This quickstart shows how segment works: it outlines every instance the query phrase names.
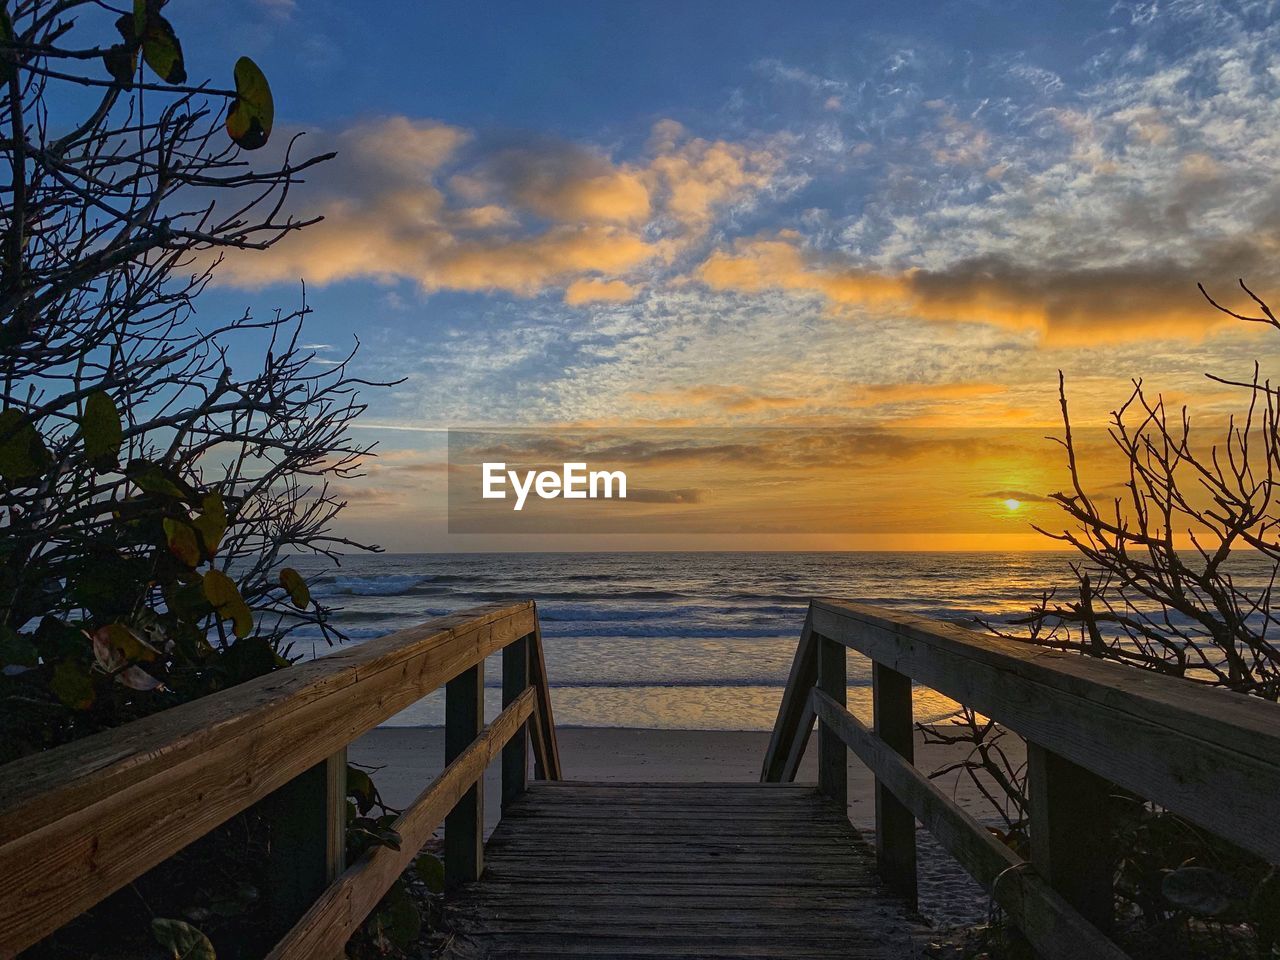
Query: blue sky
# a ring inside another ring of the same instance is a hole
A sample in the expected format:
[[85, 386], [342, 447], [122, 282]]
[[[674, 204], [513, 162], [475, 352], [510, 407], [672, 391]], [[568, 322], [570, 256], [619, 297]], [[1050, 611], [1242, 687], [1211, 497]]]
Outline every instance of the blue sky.
[[389, 456], [367, 482], [387, 527], [396, 531], [437, 480], [393, 465], [420, 463], [436, 441], [414, 431], [469, 424], [837, 422], [1052, 424], [1057, 369], [1066, 371], [1082, 417], [1098, 419], [1122, 400], [1129, 377], [1140, 376], [1211, 411], [1227, 402], [1201, 378], [1205, 369], [1238, 374], [1260, 349], [1257, 333], [1223, 323], [1197, 299], [1195, 280], [1225, 292], [1242, 275], [1266, 292], [1280, 245], [1280, 60], [1274, 3], [846, 3], [387, 3], [375, 7], [307, 0], [238, 0], [225, 6], [176, 0], [169, 5], [195, 75], [223, 76], [237, 53], [254, 55], [273, 82], [280, 130], [307, 130], [306, 144], [341, 154], [294, 196], [300, 213], [325, 213], [326, 223], [263, 254], [229, 260], [201, 312], [291, 305], [305, 276], [321, 363], [361, 336], [360, 371], [406, 382], [372, 396], [368, 418]]

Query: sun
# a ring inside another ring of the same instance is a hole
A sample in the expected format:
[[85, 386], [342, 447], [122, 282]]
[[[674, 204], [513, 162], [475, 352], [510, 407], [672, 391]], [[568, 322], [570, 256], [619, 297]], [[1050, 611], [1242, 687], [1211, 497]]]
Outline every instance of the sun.
[[1022, 505], [1021, 501], [1014, 498], [1004, 499], [1003, 503], [1010, 512], [1018, 511]]

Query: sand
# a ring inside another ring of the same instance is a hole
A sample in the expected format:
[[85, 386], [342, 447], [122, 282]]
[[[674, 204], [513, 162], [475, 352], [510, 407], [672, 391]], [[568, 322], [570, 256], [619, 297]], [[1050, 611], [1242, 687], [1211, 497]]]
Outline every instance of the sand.
[[[769, 738], [768, 733], [750, 732], [592, 728], [561, 728], [557, 731], [565, 779], [600, 781], [757, 781]], [[436, 728], [379, 728], [350, 745], [350, 761], [378, 769], [374, 780], [387, 803], [394, 808], [406, 807], [443, 767], [443, 730]], [[985, 916], [989, 900], [950, 857], [923, 831], [919, 833], [920, 913], [938, 928], [977, 922]], [[856, 758], [849, 758], [849, 809], [851, 822], [866, 832], [874, 825], [873, 777]], [[983, 822], [993, 821], [992, 812], [979, 792], [965, 777], [951, 775], [936, 782], [962, 806]], [[917, 733], [916, 766], [930, 772], [963, 757], [964, 749], [925, 743]], [[815, 747], [812, 741], [798, 780], [815, 781]], [[486, 796], [496, 798], [499, 792], [498, 766], [495, 762], [486, 773]], [[486, 802], [486, 827], [491, 831], [499, 815], [497, 802]], [[1017, 763], [1016, 746], [1009, 749]]]

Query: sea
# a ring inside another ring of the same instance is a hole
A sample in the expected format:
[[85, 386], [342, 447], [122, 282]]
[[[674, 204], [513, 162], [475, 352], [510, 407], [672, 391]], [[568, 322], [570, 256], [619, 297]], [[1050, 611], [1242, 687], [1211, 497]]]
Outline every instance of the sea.
[[[339, 566], [306, 557], [293, 562], [312, 582], [313, 597], [336, 610], [334, 623], [356, 644], [450, 613], [485, 604], [533, 599], [537, 604], [557, 726], [719, 730], [769, 730], [774, 722], [810, 598], [820, 596], [847, 598], [953, 622], [1008, 621], [1025, 612], [1046, 589], [1071, 585], [1070, 553], [818, 553], [814, 552], [636, 553], [371, 554], [344, 556]], [[443, 722], [443, 692], [437, 691], [386, 722], [391, 726], [440, 726]], [[848, 666], [850, 710], [867, 718], [870, 705], [870, 663], [851, 653]], [[935, 723], [956, 711], [956, 703], [920, 686], [915, 693], [917, 720]], [[486, 714], [492, 718], [499, 710], [501, 669], [495, 657], [486, 664]], [[293, 655], [308, 658], [330, 652], [316, 631], [295, 633]], [[1271, 567], [1246, 563], [1242, 575], [1263, 578]]]

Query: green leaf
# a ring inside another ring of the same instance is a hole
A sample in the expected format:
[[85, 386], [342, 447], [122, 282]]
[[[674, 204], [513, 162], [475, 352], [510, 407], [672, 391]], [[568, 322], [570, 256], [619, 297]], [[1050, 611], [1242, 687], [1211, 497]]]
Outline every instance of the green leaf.
[[187, 501], [191, 496], [190, 491], [160, 466], [141, 459], [136, 459], [129, 462], [125, 472], [132, 482], [145, 493], [166, 496]]
[[206, 598], [212, 606], [220, 619], [232, 621], [234, 635], [238, 638], [243, 638], [249, 634], [253, 627], [252, 613], [241, 597], [234, 581], [224, 573], [213, 568], [203, 575], [203, 591]]
[[357, 804], [360, 814], [366, 814], [374, 804], [377, 798], [376, 791], [369, 775], [355, 766], [348, 765], [347, 772], [347, 796], [354, 798]]
[[86, 399], [81, 424], [81, 431], [87, 457], [101, 469], [115, 468], [123, 436], [121, 418], [115, 403], [108, 394], [98, 390]]
[[305, 581], [297, 571], [291, 568], [283, 568], [280, 573], [279, 577], [281, 585], [288, 593], [294, 605], [299, 609], [305, 609], [310, 602], [310, 596], [309, 589]]
[[11, 665], [34, 667], [38, 661], [38, 651], [29, 638], [16, 632], [7, 626], [0, 626], [0, 665], [6, 666]]
[[38, 477], [52, 464], [52, 459], [36, 428], [24, 414], [14, 409], [0, 410], [0, 477], [10, 483], [28, 480]]
[[198, 579], [193, 583], [174, 583], [165, 587], [164, 595], [167, 608], [182, 620], [192, 622], [202, 620], [210, 611], [210, 605], [205, 596], [202, 579]]
[[66, 705], [77, 710], [84, 710], [92, 706], [95, 698], [95, 692], [91, 678], [87, 670], [79, 663], [73, 660], [64, 660], [55, 668], [50, 685], [52, 692]]
[[235, 66], [234, 73], [237, 96], [227, 115], [226, 126], [228, 134], [237, 145], [246, 150], [258, 149], [266, 144], [271, 133], [274, 117], [274, 107], [272, 95], [267, 80], [254, 61], [247, 57], [240, 57]]
[[164, 518], [163, 527], [168, 547], [171, 554], [188, 567], [193, 568], [199, 565], [201, 558], [200, 550], [195, 531], [188, 523], [171, 518]]
[[115, 44], [103, 52], [102, 59], [105, 67], [112, 78], [119, 84], [127, 88], [132, 85], [133, 77], [137, 69], [137, 55], [136, 50], [124, 44]]
[[274, 651], [269, 641], [261, 635], [245, 637], [237, 640], [227, 649], [222, 658], [222, 663], [236, 683], [241, 682], [269, 673], [276, 668], [276, 660]]
[[415, 861], [415, 869], [419, 879], [424, 883], [430, 893], [437, 894], [443, 893], [445, 888], [445, 870], [443, 862], [440, 858], [431, 854], [422, 854]]
[[166, 83], [183, 84], [187, 78], [181, 46], [171, 25], [158, 11], [161, 4], [142, 0], [135, 0], [134, 11], [134, 35], [141, 40], [144, 61]]
[[203, 497], [201, 502], [202, 514], [193, 521], [192, 525], [199, 534], [206, 552], [211, 557], [215, 555], [228, 525], [228, 520], [223, 499], [219, 493], [210, 493]]
[[210, 941], [199, 929], [181, 920], [157, 918], [151, 924], [153, 935], [157, 941], [168, 950], [173, 960], [216, 960], [216, 954]]
[[406, 950], [418, 939], [422, 926], [422, 917], [417, 905], [399, 881], [387, 894], [376, 916], [377, 922], [384, 937], [401, 950]]
[[105, 668], [111, 669], [112, 654], [99, 654], [100, 649], [114, 651], [120, 662], [155, 661], [161, 654], [141, 634], [125, 624], [116, 622], [109, 624], [96, 630], [90, 639], [94, 642], [95, 655]]

